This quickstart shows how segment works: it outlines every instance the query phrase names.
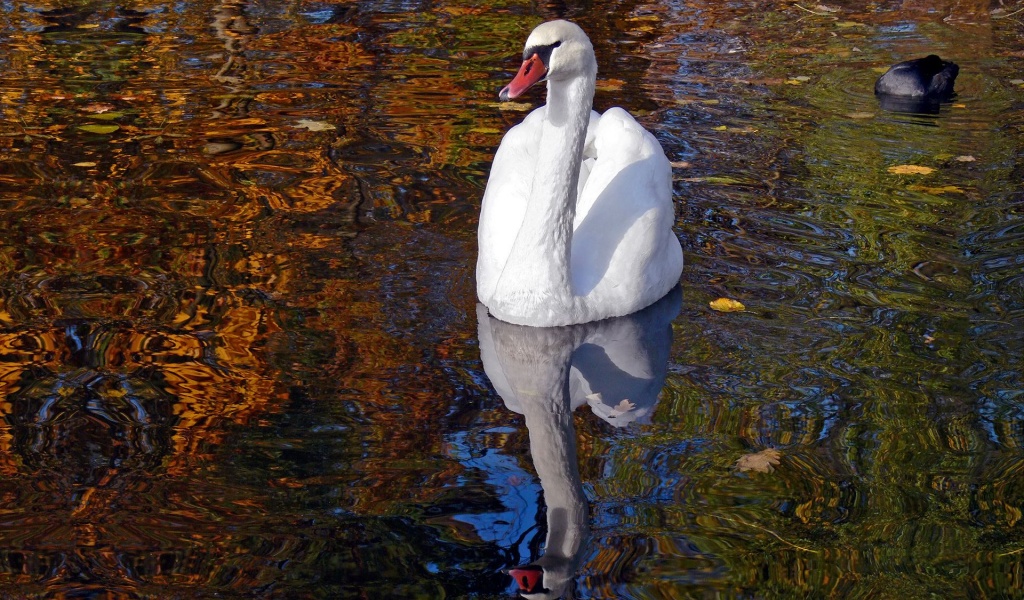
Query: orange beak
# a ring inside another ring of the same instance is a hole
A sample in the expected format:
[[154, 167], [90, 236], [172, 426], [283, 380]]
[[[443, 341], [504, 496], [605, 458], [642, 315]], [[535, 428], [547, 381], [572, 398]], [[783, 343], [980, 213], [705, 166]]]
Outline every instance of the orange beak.
[[542, 580], [544, 573], [543, 569], [534, 565], [528, 565], [509, 570], [508, 573], [517, 583], [521, 592], [528, 593], [535, 593], [542, 590]]
[[503, 101], [505, 101], [516, 98], [534, 84], [541, 80], [545, 77], [547, 70], [543, 62], [536, 53], [522, 63], [520, 70], [510, 83], [501, 90], [498, 97]]

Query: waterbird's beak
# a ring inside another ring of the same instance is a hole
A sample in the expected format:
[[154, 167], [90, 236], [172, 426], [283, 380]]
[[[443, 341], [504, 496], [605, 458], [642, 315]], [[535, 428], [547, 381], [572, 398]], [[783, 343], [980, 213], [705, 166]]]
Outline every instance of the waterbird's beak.
[[542, 586], [544, 572], [541, 567], [534, 565], [526, 565], [508, 570], [506, 573], [514, 579], [522, 593], [536, 593], [544, 590]]
[[506, 101], [516, 98], [534, 84], [541, 80], [546, 76], [547, 70], [543, 62], [537, 54], [535, 54], [523, 62], [519, 71], [512, 81], [499, 92], [499, 100]]

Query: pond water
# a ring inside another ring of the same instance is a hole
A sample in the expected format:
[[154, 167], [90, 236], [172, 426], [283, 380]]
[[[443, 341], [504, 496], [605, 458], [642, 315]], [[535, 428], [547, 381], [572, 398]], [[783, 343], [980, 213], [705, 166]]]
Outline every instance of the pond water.
[[[1024, 18], [1019, 5], [982, 2], [562, 2], [142, 0], [119, 3], [29, 0], [0, 5], [0, 598], [506, 598], [538, 580], [547, 597], [614, 598], [1021, 597], [1024, 593]], [[596, 109], [622, 104], [656, 135], [673, 164], [679, 235], [687, 258], [680, 289], [652, 308], [629, 318], [558, 330], [520, 329], [491, 319], [475, 305], [476, 218], [491, 158], [504, 132], [544, 99], [540, 89], [505, 105], [495, 95], [516, 71], [526, 34], [540, 21], [558, 16], [576, 20], [593, 38], [600, 66]], [[929, 116], [885, 112], [870, 91], [885, 66], [932, 52], [959, 63], [958, 96]], [[741, 312], [715, 312], [708, 303], [722, 296], [743, 303]], [[539, 389], [560, 402], [529, 402]]]

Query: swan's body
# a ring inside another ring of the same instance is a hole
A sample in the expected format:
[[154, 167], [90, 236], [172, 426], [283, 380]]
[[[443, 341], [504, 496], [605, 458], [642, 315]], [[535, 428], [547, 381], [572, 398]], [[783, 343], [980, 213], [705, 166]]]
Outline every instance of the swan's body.
[[477, 290], [479, 299], [496, 318], [519, 325], [546, 326], [577, 324], [636, 312], [658, 300], [678, 283], [683, 263], [681, 247], [671, 227], [675, 221], [670, 166], [657, 140], [624, 110], [612, 107], [603, 116], [591, 110], [597, 69], [591, 42], [579, 27], [566, 21], [551, 21], [536, 28], [527, 40], [523, 68], [501, 96], [513, 98], [546, 77], [549, 101], [508, 132], [497, 151], [483, 199], [478, 236]]

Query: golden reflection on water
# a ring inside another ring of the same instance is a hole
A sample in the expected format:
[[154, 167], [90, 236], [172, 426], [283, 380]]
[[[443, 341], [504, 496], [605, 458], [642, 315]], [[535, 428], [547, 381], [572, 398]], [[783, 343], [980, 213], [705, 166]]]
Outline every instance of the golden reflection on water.
[[[444, 400], [436, 375], [423, 373], [420, 392], [397, 388], [390, 372], [423, 359], [418, 351], [380, 329], [388, 320], [375, 270], [411, 247], [465, 259], [461, 251], [400, 233], [377, 236], [382, 247], [346, 246], [360, 229], [355, 210], [416, 223], [436, 218], [429, 204], [446, 205], [453, 194], [411, 172], [469, 160], [453, 141], [457, 126], [428, 127], [437, 103], [449, 103], [460, 87], [454, 75], [436, 71], [437, 62], [411, 55], [391, 67], [357, 40], [365, 30], [351, 24], [331, 23], [260, 32], [247, 1], [190, 4], [184, 14], [158, 2], [140, 12], [34, 5], [6, 22], [11, 77], [2, 91], [5, 126], [0, 140], [3, 223], [0, 370], [0, 494], [6, 508], [0, 511], [0, 595], [191, 596], [204, 585], [245, 594], [276, 579], [274, 563], [244, 550], [260, 527], [268, 496], [230, 485], [217, 467], [230, 431], [259, 424], [287, 406], [289, 372], [321, 371], [338, 388], [358, 389], [362, 414], [378, 414], [367, 437], [378, 449], [352, 465], [367, 490], [344, 501], [349, 510], [383, 514], [393, 502], [428, 501], [461, 470], [456, 461], [394, 469], [394, 461], [442, 446], [436, 430], [411, 430], [405, 423], [430, 420]], [[328, 339], [327, 349], [305, 357], [281, 324], [298, 318]], [[265, 482], [280, 490], [339, 484], [332, 476], [298, 479], [284, 474]], [[287, 546], [273, 550], [299, 562], [317, 560], [316, 550]], [[365, 92], [366, 75], [376, 70], [376, 92]], [[442, 340], [435, 351], [448, 354], [455, 340]], [[364, 118], [370, 110], [388, 126]], [[424, 476], [440, 482], [423, 488]]]
[[[2, 370], [0, 377], [0, 456], [4, 577], [0, 595], [20, 597], [44, 593], [127, 597], [140, 587], [162, 594], [216, 579], [241, 592], [261, 584], [260, 565], [234, 560], [229, 526], [244, 524], [259, 507], [243, 494], [197, 477], [209, 469], [228, 428], [280, 410], [285, 391], [263, 348], [281, 332], [276, 303], [291, 291], [297, 254], [293, 241], [268, 233], [265, 214], [312, 213], [352, 202], [352, 182], [327, 155], [313, 133], [299, 129], [284, 131], [247, 107], [260, 99], [241, 90], [186, 90], [175, 36], [144, 34], [124, 21], [155, 25], [156, 19], [131, 15], [110, 21], [102, 13], [36, 9], [32, 25], [6, 23], [20, 41], [9, 46], [19, 87], [10, 79], [4, 92], [3, 216], [6, 235], [0, 267], [6, 285], [0, 302]], [[209, 80], [242, 86], [244, 19], [225, 3], [212, 21], [229, 57]], [[336, 69], [339, 59], [320, 53], [310, 57]], [[354, 53], [334, 46], [349, 67]], [[246, 575], [229, 575], [240, 563], [249, 563]]]

